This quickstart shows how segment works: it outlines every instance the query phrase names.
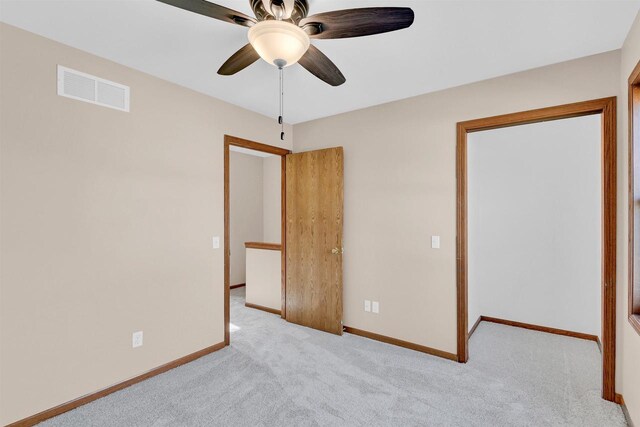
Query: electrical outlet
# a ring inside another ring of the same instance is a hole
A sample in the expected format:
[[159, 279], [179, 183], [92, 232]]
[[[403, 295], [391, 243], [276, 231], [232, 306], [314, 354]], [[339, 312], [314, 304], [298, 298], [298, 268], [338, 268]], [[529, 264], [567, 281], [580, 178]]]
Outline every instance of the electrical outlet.
[[364, 308], [365, 312], [371, 312], [371, 301], [369, 300], [365, 300], [364, 303]]
[[379, 312], [379, 302], [377, 301], [373, 301], [372, 304], [372, 312], [378, 314]]
[[134, 348], [141, 347], [143, 344], [143, 331], [137, 331], [132, 334], [132, 347]]
[[220, 247], [220, 237], [216, 236], [215, 235], [212, 239], [213, 250], [214, 249], [219, 249]]
[[440, 236], [432, 236], [431, 241], [431, 247], [434, 249], [439, 249], [440, 247]]

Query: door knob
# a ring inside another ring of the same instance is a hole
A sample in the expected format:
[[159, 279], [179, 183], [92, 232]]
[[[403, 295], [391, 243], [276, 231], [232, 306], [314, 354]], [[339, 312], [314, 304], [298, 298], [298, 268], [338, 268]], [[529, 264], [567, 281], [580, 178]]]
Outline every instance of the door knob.
[[331, 253], [335, 255], [339, 254], [343, 254], [344, 252], [344, 248], [333, 248], [331, 251]]

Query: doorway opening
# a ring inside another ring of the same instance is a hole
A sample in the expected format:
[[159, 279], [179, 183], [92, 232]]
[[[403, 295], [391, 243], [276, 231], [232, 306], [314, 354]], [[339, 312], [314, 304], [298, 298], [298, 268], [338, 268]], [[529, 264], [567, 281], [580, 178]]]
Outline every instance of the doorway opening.
[[[238, 325], [231, 325], [231, 293], [235, 292], [238, 300], [243, 299], [245, 306], [278, 314], [284, 318], [286, 314], [285, 283], [286, 260], [285, 253], [285, 234], [286, 182], [285, 155], [290, 154], [289, 150], [231, 136], [225, 134], [224, 141], [224, 315], [225, 345], [229, 345], [231, 332]], [[277, 183], [279, 177], [279, 188], [270, 184]], [[260, 215], [255, 215], [254, 211], [259, 211]]]
[[[615, 332], [616, 296], [615, 292], [616, 242], [616, 97], [590, 101], [458, 123], [457, 131], [457, 301], [458, 323], [457, 327], [458, 343], [458, 362], [465, 363], [469, 358], [469, 280], [468, 257], [469, 246], [468, 213], [469, 204], [468, 195], [468, 137], [470, 133], [549, 121], [595, 115], [600, 115], [601, 136], [600, 155], [601, 174], [600, 179], [601, 193], [599, 206], [601, 210], [600, 232], [601, 238], [600, 256], [601, 272], [600, 288], [601, 293], [602, 396], [606, 400], [615, 401]], [[538, 328], [547, 332], [559, 333], [566, 332], [559, 329], [547, 328]], [[509, 322], [512, 326], [528, 327], [535, 326], [517, 322]], [[500, 321], [501, 319], [484, 318], [489, 321]]]

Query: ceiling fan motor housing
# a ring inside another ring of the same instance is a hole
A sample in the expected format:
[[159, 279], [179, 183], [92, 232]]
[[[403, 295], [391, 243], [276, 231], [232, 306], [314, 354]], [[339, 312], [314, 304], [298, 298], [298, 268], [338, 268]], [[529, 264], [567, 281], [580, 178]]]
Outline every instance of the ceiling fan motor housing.
[[[265, 7], [265, 3], [264, 0], [251, 0], [251, 7], [256, 17], [259, 21], [276, 19], [272, 11], [272, 5], [276, 4], [276, 6], [285, 4], [283, 0], [273, 0], [275, 1], [268, 0], [269, 8]], [[303, 18], [307, 17], [309, 9], [307, 0], [294, 0], [293, 6], [293, 10], [290, 11], [290, 15], [283, 19], [286, 21], [296, 24]]]

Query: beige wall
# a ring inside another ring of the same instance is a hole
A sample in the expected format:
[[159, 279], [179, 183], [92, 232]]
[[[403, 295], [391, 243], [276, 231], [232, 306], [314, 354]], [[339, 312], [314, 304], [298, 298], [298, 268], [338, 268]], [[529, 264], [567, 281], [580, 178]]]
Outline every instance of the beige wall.
[[[273, 145], [291, 147], [291, 141], [279, 142], [280, 129], [273, 119], [261, 116], [145, 74], [15, 28], [0, 23], [0, 130], [2, 207], [0, 339], [1, 353], [0, 424], [9, 423], [139, 374], [174, 359], [223, 341], [223, 251], [212, 249], [212, 236], [223, 236], [223, 137], [225, 133]], [[131, 86], [131, 113], [126, 113], [56, 96], [56, 64], [66, 66]], [[144, 347], [131, 349], [131, 333], [144, 330]]]
[[246, 276], [247, 280], [246, 293], [246, 302], [281, 311], [281, 252], [279, 251], [256, 249], [251, 248], [246, 250], [247, 267]]
[[274, 156], [272, 157], [264, 158], [263, 165], [263, 200], [264, 242], [271, 243], [281, 243], [281, 222], [282, 218], [281, 214], [282, 210], [281, 203], [281, 156]]
[[621, 55], [621, 95], [618, 101], [619, 123], [618, 166], [618, 252], [617, 286], [618, 296], [617, 336], [618, 338], [617, 391], [623, 395], [631, 416], [637, 426], [640, 422], [640, 337], [632, 327], [627, 320], [628, 284], [627, 240], [628, 226], [627, 210], [628, 202], [628, 127], [629, 123], [628, 110], [628, 79], [632, 71], [640, 59], [640, 13], [636, 19], [623, 47]]
[[230, 212], [230, 285], [246, 283], [246, 257], [245, 242], [263, 242], [263, 158], [257, 156], [230, 151], [229, 160]]
[[[620, 95], [620, 55], [617, 51], [554, 65], [314, 121], [294, 126], [296, 152], [342, 145], [345, 153], [344, 284], [344, 323], [349, 326], [456, 353], [456, 259], [455, 255], [456, 217], [455, 163], [456, 122], [471, 119], [597, 98]], [[364, 313], [363, 299], [380, 301], [380, 314]], [[441, 235], [441, 249], [430, 249], [431, 235]]]

